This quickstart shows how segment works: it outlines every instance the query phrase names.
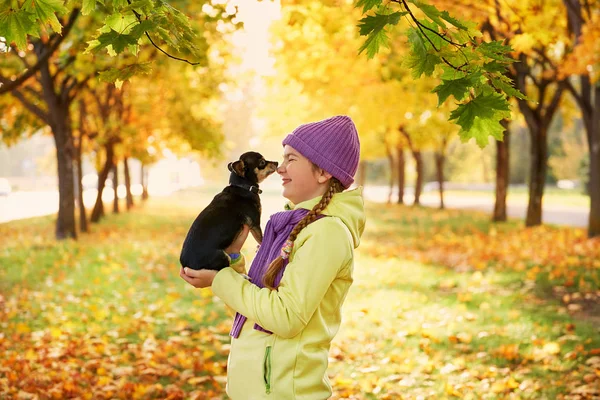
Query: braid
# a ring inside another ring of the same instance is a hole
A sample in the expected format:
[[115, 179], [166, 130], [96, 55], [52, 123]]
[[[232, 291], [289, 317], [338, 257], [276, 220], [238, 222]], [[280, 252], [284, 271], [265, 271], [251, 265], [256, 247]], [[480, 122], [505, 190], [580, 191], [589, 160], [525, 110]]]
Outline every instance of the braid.
[[[310, 211], [294, 228], [287, 239], [293, 243], [301, 231], [308, 225], [316, 220], [318, 216], [322, 213], [329, 204], [335, 193], [343, 192], [343, 187], [338, 179], [332, 177], [329, 181], [329, 187], [321, 199]], [[274, 282], [276, 277], [279, 272], [284, 266], [284, 260], [280, 255], [270, 264], [263, 278], [263, 285], [275, 291]]]

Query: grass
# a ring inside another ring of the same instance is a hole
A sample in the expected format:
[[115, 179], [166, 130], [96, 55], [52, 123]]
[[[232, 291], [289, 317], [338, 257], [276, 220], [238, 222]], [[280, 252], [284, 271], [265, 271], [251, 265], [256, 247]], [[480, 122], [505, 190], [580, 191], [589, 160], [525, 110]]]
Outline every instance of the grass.
[[[355, 280], [344, 306], [344, 321], [331, 349], [330, 375], [335, 389], [334, 398], [367, 399], [471, 398], [476, 399], [534, 398], [539, 399], [569, 398], [580, 388], [599, 384], [595, 364], [585, 364], [600, 347], [598, 328], [581, 314], [569, 312], [563, 302], [547, 293], [564, 281], [542, 273], [531, 277], [530, 268], [519, 270], [504, 267], [496, 254], [478, 268], [448, 261], [458, 256], [438, 246], [445, 243], [462, 257], [479, 249], [459, 246], [454, 240], [475, 237], [484, 244], [493, 235], [519, 236], [524, 228], [517, 222], [491, 226], [486, 214], [468, 211], [441, 211], [422, 208], [368, 204], [368, 226], [356, 256]], [[34, 218], [0, 225], [0, 329], [0, 398], [27, 397], [27, 393], [61, 397], [104, 398], [223, 398], [231, 312], [208, 289], [196, 291], [178, 278], [178, 257], [181, 243], [194, 216], [211, 198], [212, 188], [177, 193], [170, 198], [156, 198], [126, 214], [110, 215], [77, 241], [54, 242], [52, 217]], [[275, 193], [263, 193], [265, 216], [279, 209], [282, 202]], [[254, 242], [249, 239], [245, 254], [252, 254]], [[553, 241], [554, 230], [539, 233]]]

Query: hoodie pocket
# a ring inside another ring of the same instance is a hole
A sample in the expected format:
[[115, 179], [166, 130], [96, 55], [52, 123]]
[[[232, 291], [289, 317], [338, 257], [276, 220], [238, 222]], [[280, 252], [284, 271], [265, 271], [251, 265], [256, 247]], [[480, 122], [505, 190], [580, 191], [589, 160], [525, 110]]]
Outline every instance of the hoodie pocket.
[[263, 366], [263, 375], [265, 386], [266, 393], [270, 395], [271, 389], [271, 371], [272, 367], [271, 363], [272, 351], [272, 346], [267, 346], [266, 348]]

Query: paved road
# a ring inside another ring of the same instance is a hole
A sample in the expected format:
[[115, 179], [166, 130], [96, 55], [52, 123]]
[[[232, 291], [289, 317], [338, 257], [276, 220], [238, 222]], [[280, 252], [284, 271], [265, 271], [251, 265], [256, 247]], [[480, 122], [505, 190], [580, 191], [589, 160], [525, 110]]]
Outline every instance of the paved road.
[[[8, 196], [0, 196], [0, 223], [20, 219], [57, 213], [58, 207], [58, 193], [54, 191], [46, 192], [15, 192]], [[569, 206], [544, 206], [543, 221], [547, 223], [583, 227], [587, 226], [588, 209]], [[445, 200], [447, 208], [473, 209], [492, 213], [494, 203], [484, 198], [471, 198], [446, 196]], [[387, 202], [388, 189], [384, 186], [366, 186], [365, 191], [365, 198], [370, 201], [377, 202]], [[510, 217], [523, 219], [526, 213], [526, 204], [508, 203], [508, 213]], [[439, 207], [439, 199], [436, 193], [425, 193], [422, 197], [422, 205], [434, 207]], [[91, 193], [85, 193], [85, 200], [86, 206], [91, 207], [95, 198], [95, 191]], [[112, 190], [104, 193], [104, 201], [112, 201]], [[405, 201], [409, 204], [414, 200], [409, 192], [405, 197]]]
[[[589, 210], [587, 208], [564, 205], [549, 205], [543, 206], [543, 213], [542, 218], [544, 223], [580, 227], [586, 227], [588, 223]], [[472, 209], [492, 213], [494, 206], [493, 201], [485, 198], [477, 197], [472, 198], [445, 196], [445, 205], [447, 208], [466, 209]], [[386, 202], [388, 195], [388, 188], [383, 186], [367, 186], [365, 189], [365, 199], [375, 202]], [[525, 219], [527, 208], [527, 204], [514, 201], [507, 203], [507, 212], [510, 218]], [[439, 195], [435, 192], [427, 192], [421, 196], [421, 202], [423, 206], [439, 207]], [[405, 202], [410, 205], [414, 198], [411, 192], [405, 195]]]

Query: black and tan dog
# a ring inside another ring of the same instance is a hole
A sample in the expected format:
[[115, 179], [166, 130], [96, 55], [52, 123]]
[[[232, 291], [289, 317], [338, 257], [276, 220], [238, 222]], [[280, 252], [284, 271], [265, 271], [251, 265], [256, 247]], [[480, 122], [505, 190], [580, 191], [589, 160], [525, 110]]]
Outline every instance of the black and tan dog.
[[244, 223], [248, 225], [253, 236], [258, 243], [262, 242], [263, 235], [260, 225], [261, 209], [259, 184], [277, 169], [278, 163], [273, 161], [268, 161], [260, 154], [256, 152], [246, 152], [240, 156], [239, 160], [228, 164], [228, 168], [231, 172], [229, 186], [225, 187], [197, 217], [191, 226], [183, 245], [180, 257], [181, 266], [197, 270], [204, 269], [221, 270], [229, 265], [229, 258], [224, 249], [230, 245], [242, 229]]

